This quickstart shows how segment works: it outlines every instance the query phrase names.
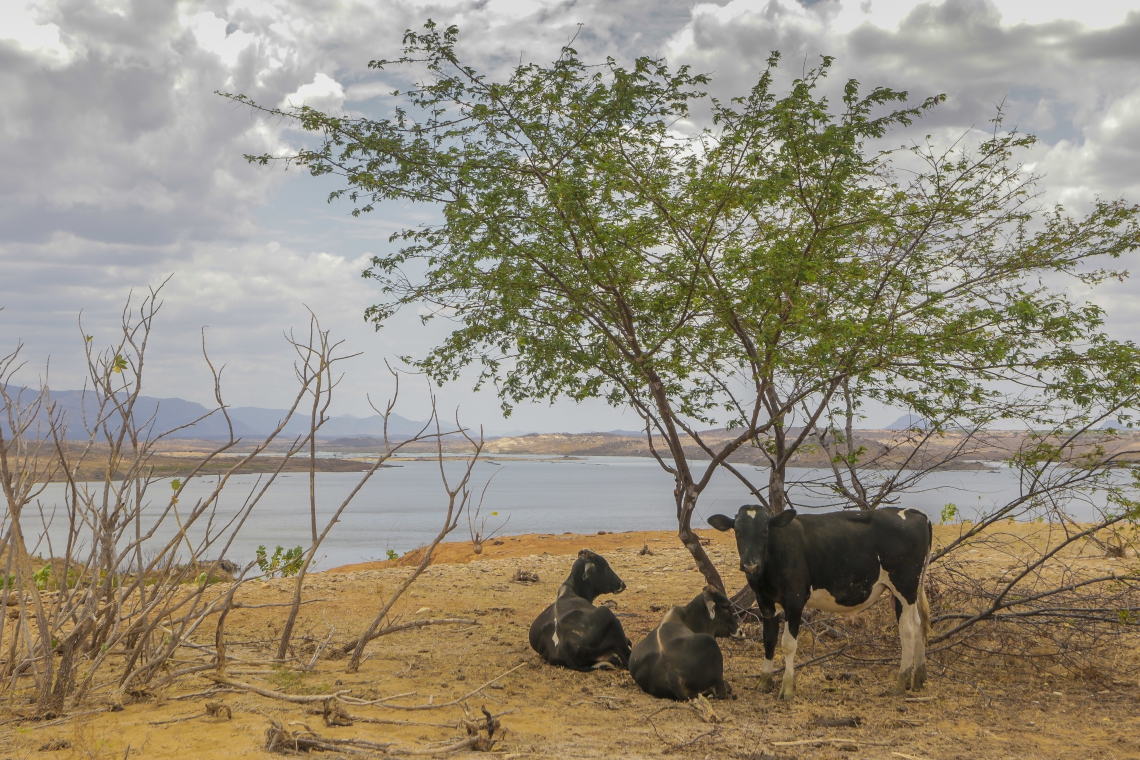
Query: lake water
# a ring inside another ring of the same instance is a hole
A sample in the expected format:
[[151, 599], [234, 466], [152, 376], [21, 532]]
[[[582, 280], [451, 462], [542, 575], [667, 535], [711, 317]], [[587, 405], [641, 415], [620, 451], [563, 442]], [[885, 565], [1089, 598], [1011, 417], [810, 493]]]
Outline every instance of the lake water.
[[[676, 527], [672, 479], [653, 459], [629, 457], [595, 457], [553, 460], [502, 459], [477, 463], [473, 481], [474, 501], [493, 474], [482, 508], [484, 515], [497, 511], [488, 521], [489, 528], [506, 521], [500, 535], [531, 533], [595, 533], [599, 531], [670, 530]], [[447, 502], [437, 463], [429, 461], [397, 461], [398, 465], [379, 470], [355, 498], [322, 546], [318, 569], [384, 558], [389, 548], [401, 554], [431, 540], [438, 531]], [[228, 557], [242, 564], [252, 558], [257, 546], [307, 546], [310, 539], [308, 473], [282, 474], [251, 515]], [[985, 470], [937, 472], [926, 478], [921, 489], [905, 496], [899, 505], [921, 509], [937, 521], [943, 506], [953, 501], [965, 518], [1007, 502], [1019, 492], [1016, 476], [1005, 468]], [[739, 505], [756, 501], [732, 474], [718, 470], [698, 505], [693, 527], [707, 527], [706, 517], [718, 512], [734, 514]], [[359, 480], [359, 473], [318, 473], [316, 480], [320, 527]], [[233, 516], [256, 481], [256, 476], [233, 477], [221, 501], [218, 518]], [[188, 483], [180, 502], [188, 506], [213, 488], [209, 478]], [[40, 500], [48, 510], [63, 494], [62, 486], [53, 484]], [[64, 534], [59, 517], [48, 529], [57, 550]], [[468, 525], [464, 518], [448, 540], [468, 540]], [[155, 514], [165, 506], [158, 501], [168, 493], [164, 482], [154, 488]], [[767, 472], [748, 467], [743, 469], [760, 485], [766, 482]], [[823, 503], [803, 493], [793, 493], [793, 499], [802, 505]], [[447, 463], [448, 472], [458, 475], [463, 467], [457, 462]], [[811, 475], [809, 470], [789, 471], [789, 479]], [[38, 533], [38, 524], [24, 523], [28, 536]], [[201, 536], [200, 528], [191, 532], [191, 537]], [[173, 535], [173, 527], [160, 538]]]

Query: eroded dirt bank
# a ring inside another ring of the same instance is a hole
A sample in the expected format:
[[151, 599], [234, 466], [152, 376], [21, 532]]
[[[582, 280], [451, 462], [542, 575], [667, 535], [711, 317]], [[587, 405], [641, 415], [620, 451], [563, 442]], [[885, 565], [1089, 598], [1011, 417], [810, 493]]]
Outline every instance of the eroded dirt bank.
[[[235, 610], [226, 625], [231, 678], [289, 694], [312, 695], [344, 690], [366, 700], [404, 694], [390, 703], [407, 706], [447, 703], [522, 665], [466, 701], [499, 714], [508, 732], [496, 754], [518, 757], [616, 757], [835, 758], [1140, 758], [1140, 693], [1135, 682], [1103, 675], [1093, 679], [1032, 676], [1016, 670], [958, 664], [949, 672], [936, 667], [919, 702], [888, 695], [895, 664], [826, 664], [797, 671], [798, 699], [788, 705], [756, 687], [762, 651], [758, 641], [723, 642], [727, 675], [738, 699], [711, 703], [719, 722], [706, 722], [693, 710], [641, 694], [626, 672], [578, 674], [542, 664], [526, 643], [529, 623], [554, 596], [579, 548], [589, 547], [606, 555], [629, 589], [614, 599], [626, 632], [635, 642], [657, 624], [666, 605], [688, 601], [703, 585], [688, 555], [667, 532], [595, 535], [508, 537], [475, 558], [468, 543], [447, 545], [398, 609], [402, 619], [455, 618], [475, 620], [478, 625], [441, 625], [386, 636], [370, 644], [360, 673], [345, 674], [345, 660], [321, 659], [305, 674], [266, 664], [283, 615], [281, 607]], [[0, 758], [268, 758], [264, 732], [273, 719], [295, 731], [305, 725], [325, 738], [357, 737], [421, 750], [455, 741], [461, 706], [406, 711], [380, 705], [347, 707], [356, 719], [351, 726], [327, 727], [317, 708], [239, 692], [204, 695], [210, 680], [189, 678], [127, 699], [121, 711], [105, 710], [47, 726], [23, 722], [0, 726]], [[311, 576], [299, 628], [295, 657], [305, 662], [330, 633], [335, 644], [363, 628], [386, 592], [411, 570], [379, 564], [341, 568]], [[238, 598], [246, 605], [286, 602], [291, 591], [289, 581], [252, 583]], [[711, 554], [724, 571], [736, 566], [735, 548], [726, 536], [705, 530]], [[233, 711], [233, 720], [198, 717], [207, 701], [222, 701]], [[858, 727], [827, 727], [821, 721], [858, 717]], [[512, 582], [518, 569], [538, 573], [538, 583]], [[799, 661], [811, 660], [812, 644], [801, 643]], [[37, 750], [54, 742], [71, 745], [51, 753]], [[739, 573], [730, 572], [730, 586], [740, 583]], [[978, 555], [979, 568], [994, 559]], [[213, 627], [200, 637], [212, 642]]]

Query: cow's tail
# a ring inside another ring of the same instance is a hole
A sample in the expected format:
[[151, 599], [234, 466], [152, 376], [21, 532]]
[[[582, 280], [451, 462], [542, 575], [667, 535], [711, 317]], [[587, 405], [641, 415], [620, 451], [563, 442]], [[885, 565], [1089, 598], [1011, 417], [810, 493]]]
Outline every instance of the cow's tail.
[[923, 633], [924, 640], [928, 640], [933, 632], [930, 620], [930, 609], [926, 592], [926, 578], [932, 552], [932, 525], [928, 518], [928, 545], [919, 581], [917, 602]]

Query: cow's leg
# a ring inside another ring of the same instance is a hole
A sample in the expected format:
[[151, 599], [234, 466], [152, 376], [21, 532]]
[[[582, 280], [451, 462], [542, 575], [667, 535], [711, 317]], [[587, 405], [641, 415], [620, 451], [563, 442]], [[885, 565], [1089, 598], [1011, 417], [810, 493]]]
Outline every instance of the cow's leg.
[[629, 641], [616, 617], [607, 608], [599, 608], [593, 615], [588, 628], [588, 635], [579, 647], [579, 653], [586, 662], [587, 667], [592, 670], [618, 670], [627, 668], [630, 653]]
[[924, 627], [922, 623], [921, 612], [919, 610], [919, 620], [913, 646], [914, 646], [913, 659], [914, 666], [913, 685], [913, 690], [920, 690], [924, 688], [927, 673], [926, 668], [925, 646], [926, 640]]
[[774, 616], [763, 619], [763, 631], [764, 658], [760, 678], [760, 688], [765, 690], [770, 688], [775, 669], [774, 654], [780, 631], [781, 623], [779, 617]]
[[904, 598], [897, 598], [896, 607], [901, 604], [901, 612], [898, 617], [902, 654], [897, 682], [893, 691], [894, 695], [901, 695], [911, 688], [914, 680], [916, 665], [916, 646], [922, 637], [922, 627], [917, 603], [913, 604], [908, 603]]
[[785, 672], [780, 691], [780, 700], [792, 700], [795, 695], [795, 685], [794, 662], [797, 646], [800, 623], [800, 614], [785, 610], [785, 614], [787, 619], [782, 644], [784, 650], [785, 664]]

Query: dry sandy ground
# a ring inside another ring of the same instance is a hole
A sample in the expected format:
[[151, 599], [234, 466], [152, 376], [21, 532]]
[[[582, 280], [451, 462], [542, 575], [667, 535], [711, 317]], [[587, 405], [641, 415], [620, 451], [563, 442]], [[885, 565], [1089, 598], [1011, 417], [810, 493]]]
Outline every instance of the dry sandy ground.
[[[980, 682], [934, 668], [922, 702], [889, 696], [895, 667], [828, 663], [798, 671], [798, 699], [785, 704], [755, 686], [762, 656], [758, 641], [723, 641], [727, 675], [737, 699], [711, 703], [719, 722], [704, 722], [694, 709], [645, 696], [625, 672], [578, 673], [547, 666], [528, 648], [529, 623], [552, 600], [578, 549], [589, 547], [606, 555], [629, 589], [614, 600], [627, 633], [635, 642], [659, 622], [664, 605], [687, 602], [703, 586], [689, 556], [669, 533], [510, 537], [475, 559], [468, 544], [448, 544], [399, 608], [404, 620], [461, 616], [479, 624], [438, 626], [386, 636], [372, 643], [359, 674], [345, 674], [343, 660], [322, 659], [308, 675], [264, 664], [283, 615], [281, 608], [236, 611], [227, 626], [232, 678], [293, 694], [319, 694], [348, 688], [354, 696], [372, 699], [405, 693], [393, 705], [446, 704], [522, 663], [521, 667], [469, 698], [469, 705], [499, 713], [508, 733], [495, 754], [514, 757], [658, 757], [664, 755], [704, 758], [1140, 758], [1140, 691], [1133, 679], [1093, 683], [1061, 678], [1050, 680], [991, 669]], [[375, 705], [348, 707], [355, 717], [396, 723], [355, 721], [351, 727], [329, 727], [306, 707], [241, 692], [178, 699], [211, 688], [209, 680], [191, 677], [128, 702], [121, 711], [80, 715], [60, 724], [0, 724], [0, 758], [272, 758], [263, 747], [271, 717], [297, 730], [302, 723], [326, 738], [357, 737], [419, 750], [460, 738], [456, 723], [463, 713], [459, 705], [413, 711]], [[410, 569], [380, 566], [354, 566], [312, 576], [305, 597], [319, 601], [304, 606], [297, 641], [301, 659], [332, 630], [334, 641], [345, 641], [373, 615], [383, 597]], [[288, 581], [254, 582], [239, 598], [246, 604], [284, 602], [289, 596]], [[722, 570], [736, 567], [735, 548], [724, 535], [713, 534], [710, 552]], [[208, 700], [223, 700], [233, 711], [232, 721], [201, 717], [169, 722], [201, 713]], [[859, 728], [827, 728], [817, 720], [860, 717]], [[511, 582], [518, 568], [538, 573], [538, 584]], [[800, 661], [810, 659], [812, 646], [800, 644]], [[53, 742], [68, 742], [66, 749], [39, 751]], [[733, 569], [729, 585], [742, 580]], [[647, 544], [653, 555], [638, 553]]]

